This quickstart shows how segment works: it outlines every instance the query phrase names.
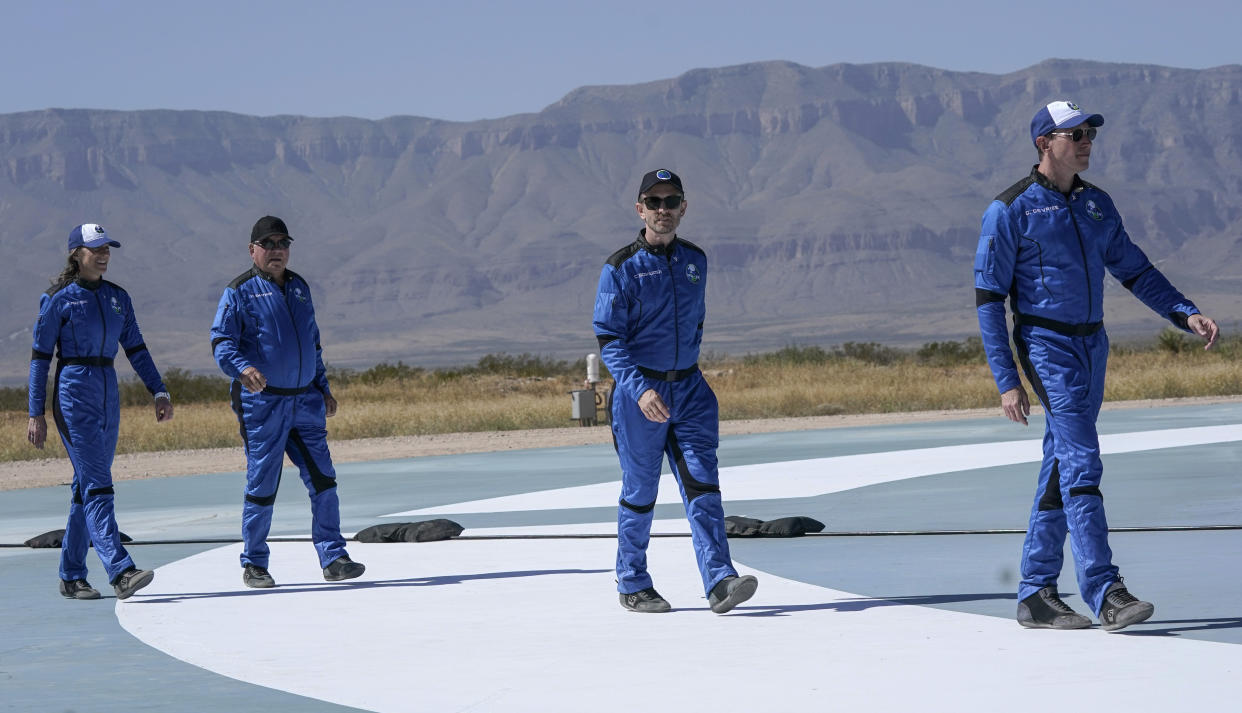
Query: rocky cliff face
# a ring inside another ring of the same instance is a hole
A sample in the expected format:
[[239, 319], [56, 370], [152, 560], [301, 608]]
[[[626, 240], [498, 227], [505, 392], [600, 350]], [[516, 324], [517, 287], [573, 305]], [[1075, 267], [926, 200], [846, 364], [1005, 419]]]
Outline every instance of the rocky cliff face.
[[[1132, 235], [1179, 285], [1229, 324], [1242, 280], [1242, 123], [1242, 66], [1200, 70], [1054, 60], [1008, 75], [957, 73], [906, 64], [838, 65], [816, 69], [778, 62], [692, 71], [676, 78], [632, 86], [583, 87], [539, 113], [465, 124], [402, 116], [375, 122], [349, 118], [255, 117], [216, 112], [50, 110], [0, 116], [0, 242], [15, 268], [0, 290], [8, 308], [0, 317], [0, 375], [11, 381], [23, 374], [38, 294], [63, 261], [64, 237], [79, 222], [101, 222], [121, 242], [108, 277], [130, 289], [152, 349], [162, 365], [212, 369], [206, 335], [221, 287], [249, 264], [244, 245], [252, 222], [265, 212], [284, 216], [296, 237], [291, 266], [312, 280], [330, 363], [364, 365], [391, 358], [426, 364], [468, 360], [488, 351], [531, 351], [568, 356], [591, 349], [590, 312], [600, 264], [640, 228], [631, 206], [638, 178], [652, 167], [670, 167], [684, 176], [690, 207], [680, 234], [706, 248], [712, 261], [707, 347], [739, 353], [786, 344], [854, 340], [909, 342], [968, 336], [974, 328], [970, 267], [980, 214], [990, 199], [1027, 172], [1035, 157], [1026, 127], [1037, 106], [1068, 97], [1106, 117], [1087, 178], [1113, 193]], [[1109, 302], [1112, 331], [1160, 329], [1159, 321], [1119, 298]]]

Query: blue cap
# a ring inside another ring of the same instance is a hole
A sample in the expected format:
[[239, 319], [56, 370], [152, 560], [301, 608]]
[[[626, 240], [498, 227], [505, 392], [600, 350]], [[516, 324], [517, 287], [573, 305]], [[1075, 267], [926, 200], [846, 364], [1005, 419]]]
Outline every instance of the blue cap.
[[68, 242], [68, 250], [72, 251], [79, 247], [97, 248], [106, 245], [113, 247], [121, 247], [120, 243], [109, 238], [104, 228], [97, 224], [83, 224], [74, 228], [69, 235]]
[[1098, 127], [1104, 123], [1104, 118], [1099, 114], [1087, 114], [1077, 105], [1070, 101], [1061, 100], [1049, 103], [1035, 114], [1031, 122], [1031, 136], [1033, 144], [1038, 137], [1058, 129], [1074, 127], [1084, 122], [1093, 127]]

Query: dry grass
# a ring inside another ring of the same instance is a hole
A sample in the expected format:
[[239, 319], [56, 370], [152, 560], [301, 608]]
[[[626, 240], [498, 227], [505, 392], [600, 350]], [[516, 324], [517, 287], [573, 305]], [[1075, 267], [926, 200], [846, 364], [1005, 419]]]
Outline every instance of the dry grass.
[[[995, 407], [999, 400], [986, 365], [928, 366], [907, 358], [888, 364], [876, 364], [852, 358], [827, 358], [811, 364], [752, 359], [718, 359], [704, 367], [719, 398], [722, 419], [741, 419]], [[420, 372], [406, 378], [377, 383], [352, 382], [333, 388], [341, 409], [328, 423], [332, 439], [557, 427], [571, 425], [567, 392], [580, 387], [576, 377], [509, 377], [493, 374], [474, 374], [451, 378], [432, 372]], [[1154, 348], [1142, 351], [1119, 350], [1110, 358], [1107, 401], [1242, 394], [1242, 362], [1232, 350], [1218, 354], [1192, 350], [1178, 353]], [[226, 401], [178, 404], [174, 422], [156, 425], [151, 407], [123, 407], [118, 453], [239, 445], [238, 425]], [[23, 412], [0, 412], [0, 460], [10, 461], [64, 455], [57, 435], [51, 432], [46, 451], [35, 451], [25, 440], [27, 418]]]
[[[332, 390], [340, 405], [337, 415], [328, 421], [330, 438], [337, 439], [557, 427], [570, 425], [567, 391], [578, 387], [571, 378], [511, 378], [489, 375], [472, 378], [446, 380], [428, 376], [376, 385], [354, 383]], [[152, 407], [123, 407], [117, 453], [237, 446], [240, 442], [239, 425], [226, 399], [215, 403], [176, 404], [174, 421], [157, 425]], [[44, 451], [36, 451], [26, 440], [27, 417], [23, 412], [0, 412], [0, 461], [65, 456], [49, 411], [48, 422], [50, 432]]]

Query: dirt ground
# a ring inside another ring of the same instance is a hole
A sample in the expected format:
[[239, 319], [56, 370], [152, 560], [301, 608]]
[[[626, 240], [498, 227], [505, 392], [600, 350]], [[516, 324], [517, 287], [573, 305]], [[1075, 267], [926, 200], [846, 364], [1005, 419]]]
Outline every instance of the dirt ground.
[[[334, 461], [339, 463], [538, 448], [602, 444], [611, 443], [610, 429], [606, 426], [509, 431], [441, 434], [436, 435], [329, 441]], [[998, 408], [985, 409], [722, 421], [720, 427], [721, 436], [826, 429], [843, 427], [1003, 417]], [[167, 451], [120, 455], [114, 460], [113, 477], [115, 481], [225, 472], [237, 472], [245, 470], [245, 457], [240, 444], [237, 448]], [[68, 484], [72, 478], [72, 469], [67, 459], [44, 459], [0, 463], [0, 491]], [[1242, 402], [1242, 396], [1116, 402], [1105, 404], [1104, 410]], [[1041, 437], [1040, 433], [1021, 434], [1015, 429], [1015, 437]]]

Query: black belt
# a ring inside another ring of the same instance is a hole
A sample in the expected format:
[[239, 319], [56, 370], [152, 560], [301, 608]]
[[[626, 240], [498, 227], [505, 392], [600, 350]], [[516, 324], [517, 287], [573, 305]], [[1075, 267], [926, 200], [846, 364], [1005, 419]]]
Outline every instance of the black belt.
[[262, 392], [270, 395], [289, 396], [293, 396], [301, 394], [307, 391], [310, 387], [309, 383], [308, 385], [296, 388], [286, 388], [276, 387], [268, 385], [263, 388]]
[[645, 367], [639, 366], [637, 368], [641, 374], [648, 378], [668, 382], [675, 382], [691, 376], [699, 372], [699, 367], [697, 363], [683, 370], [659, 371], [653, 370]]
[[1014, 325], [1025, 325], [1042, 327], [1066, 336], [1090, 336], [1099, 331], [1103, 326], [1103, 322], [1097, 322], [1077, 324], [1067, 323], [1036, 316], [1014, 313]]
[[108, 367], [112, 367], [114, 360], [111, 358], [95, 357], [59, 357], [59, 363], [62, 365], [85, 366]]

